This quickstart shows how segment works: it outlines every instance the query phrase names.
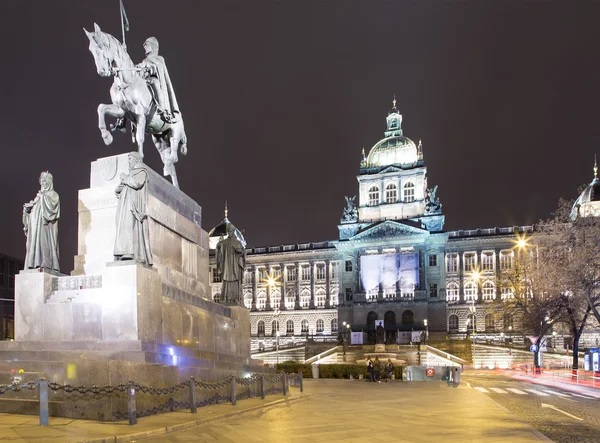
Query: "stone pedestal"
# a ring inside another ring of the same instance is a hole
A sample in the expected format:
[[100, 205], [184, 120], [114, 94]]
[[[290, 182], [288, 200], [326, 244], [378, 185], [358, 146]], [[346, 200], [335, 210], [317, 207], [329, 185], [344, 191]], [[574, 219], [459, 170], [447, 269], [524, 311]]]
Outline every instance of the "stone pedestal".
[[[192, 376], [206, 380], [220, 380], [228, 376], [251, 372], [263, 372], [263, 367], [250, 359], [250, 322], [248, 310], [242, 307], [226, 307], [208, 299], [208, 235], [201, 227], [201, 207], [149, 168], [148, 198], [150, 239], [154, 262], [152, 267], [130, 261], [114, 262], [112, 253], [115, 234], [115, 219], [117, 204], [114, 192], [122, 172], [127, 172], [127, 154], [97, 160], [92, 163], [91, 188], [79, 191], [79, 225], [78, 254], [75, 258], [75, 268], [71, 276], [33, 270], [20, 272], [15, 281], [15, 342], [0, 342], [0, 384], [12, 383], [14, 374], [23, 371], [23, 381], [43, 376], [56, 383], [76, 385], [115, 385], [132, 380], [145, 386], [162, 387], [178, 384]], [[121, 399], [93, 400], [64, 393], [56, 397], [55, 414], [70, 417], [110, 420], [119, 418], [126, 405]], [[37, 404], [28, 403], [27, 392], [10, 394], [23, 401], [0, 400], [0, 411], [36, 412]], [[151, 398], [145, 406], [153, 406]]]

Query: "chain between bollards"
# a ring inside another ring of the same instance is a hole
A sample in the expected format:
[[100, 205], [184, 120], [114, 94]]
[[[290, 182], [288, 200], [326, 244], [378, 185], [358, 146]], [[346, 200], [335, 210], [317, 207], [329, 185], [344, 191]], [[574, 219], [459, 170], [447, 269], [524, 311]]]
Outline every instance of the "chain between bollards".
[[49, 422], [49, 415], [48, 392], [48, 380], [43, 377], [39, 379], [38, 391], [40, 408], [39, 412], [40, 418], [40, 426], [48, 426]]

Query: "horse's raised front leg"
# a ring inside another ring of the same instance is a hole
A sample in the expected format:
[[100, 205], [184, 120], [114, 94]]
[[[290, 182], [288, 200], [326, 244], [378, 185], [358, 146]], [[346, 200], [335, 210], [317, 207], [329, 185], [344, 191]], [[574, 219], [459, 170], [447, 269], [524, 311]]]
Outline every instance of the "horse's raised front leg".
[[102, 137], [106, 145], [110, 145], [113, 141], [113, 137], [111, 133], [107, 130], [106, 125], [105, 118], [106, 114], [118, 118], [122, 118], [125, 116], [125, 112], [121, 108], [116, 105], [112, 104], [100, 104], [97, 110], [99, 119], [98, 126], [101, 132]]
[[143, 146], [145, 138], [146, 117], [143, 113], [137, 115], [136, 138], [138, 146], [138, 152], [143, 160], [144, 155], [143, 150]]

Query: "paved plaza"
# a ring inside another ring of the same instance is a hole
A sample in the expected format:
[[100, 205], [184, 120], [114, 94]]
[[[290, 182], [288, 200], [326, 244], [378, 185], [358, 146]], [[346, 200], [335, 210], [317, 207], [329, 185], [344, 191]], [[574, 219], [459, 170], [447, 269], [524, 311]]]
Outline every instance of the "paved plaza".
[[[525, 442], [548, 441], [544, 436], [509, 412], [489, 397], [463, 383], [457, 388], [450, 388], [443, 382], [385, 383], [377, 384], [353, 380], [306, 380], [304, 396], [294, 387], [287, 401], [281, 396], [271, 396], [266, 400], [255, 399], [239, 401], [237, 406], [221, 405], [199, 408], [197, 416], [183, 411], [139, 419], [139, 424], [132, 428], [123, 422], [114, 424], [66, 419], [52, 419], [48, 428], [38, 427], [36, 417], [5, 415], [1, 418], [0, 441], [21, 442], [53, 442], [100, 441], [99, 437], [108, 437], [104, 441], [181, 442], [187, 441], [228, 442], [296, 442], [314, 441], [345, 442], [437, 442], [441, 441], [488, 442]], [[201, 419], [208, 421], [198, 424], [192, 421]], [[135, 436], [127, 436], [133, 432], [140, 433]], [[247, 413], [238, 413], [250, 409]]]

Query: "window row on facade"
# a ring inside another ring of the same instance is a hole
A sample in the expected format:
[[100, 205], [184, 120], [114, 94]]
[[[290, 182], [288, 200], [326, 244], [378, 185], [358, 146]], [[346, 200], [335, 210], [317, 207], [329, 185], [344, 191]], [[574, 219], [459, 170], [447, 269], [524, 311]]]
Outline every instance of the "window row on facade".
[[[478, 301], [480, 291], [481, 292], [482, 300], [487, 301], [495, 300], [497, 297], [498, 291], [500, 295], [500, 299], [505, 300], [514, 298], [514, 293], [511, 287], [503, 287], [499, 288], [499, 291], [495, 282], [491, 280], [480, 282], [476, 280], [469, 280], [464, 283], [463, 291], [464, 301]], [[451, 281], [446, 284], [446, 300], [449, 302], [458, 302], [460, 299], [460, 284], [456, 281]]]
[[[316, 263], [312, 265], [313, 269], [311, 271], [311, 264], [289, 265], [283, 265], [283, 273], [281, 266], [264, 267], [258, 267], [253, 271], [250, 267], [245, 269], [243, 280], [244, 285], [250, 285], [253, 281], [253, 272], [255, 272], [256, 283], [259, 285], [265, 285], [274, 283], [279, 284], [286, 282], [294, 282], [298, 281], [310, 282], [312, 272], [316, 281], [327, 281], [327, 272], [329, 269], [329, 278], [336, 281], [339, 277], [338, 266], [338, 261], [327, 263]], [[220, 282], [221, 279], [213, 269], [213, 282]]]
[[[466, 272], [473, 272], [478, 271], [483, 272], [496, 270], [496, 260], [498, 259], [500, 270], [509, 270], [513, 268], [514, 264], [514, 251], [510, 250], [501, 250], [497, 255], [495, 251], [471, 252], [465, 252], [461, 254], [457, 253], [446, 253], [446, 273], [458, 273], [460, 268]], [[462, 258], [462, 267], [460, 264]]]
[[[336, 333], [338, 330], [338, 321], [336, 317], [329, 322], [330, 329], [326, 332], [325, 325], [326, 327], [325, 320], [321, 319], [317, 319], [312, 325], [307, 319], [303, 319], [300, 321], [288, 320], [284, 323], [277, 320], [273, 320], [267, 323], [263, 320], [259, 320], [257, 324], [257, 328], [256, 332], [258, 336], [263, 336], [267, 335], [276, 336], [278, 331], [280, 335], [320, 334], [329, 333]], [[285, 324], [285, 331], [281, 329]], [[269, 325], [270, 329], [265, 328]]]
[[461, 330], [473, 331], [473, 324], [475, 324], [475, 332], [497, 332], [500, 330], [510, 333], [514, 331], [513, 315], [506, 313], [500, 319], [497, 314], [487, 313], [483, 319], [483, 323], [477, 321], [477, 317], [469, 316], [463, 319], [463, 324], [461, 328], [459, 316], [455, 314], [448, 315], [448, 332], [455, 333]]
[[[371, 186], [368, 190], [368, 206], [376, 206], [382, 203], [390, 204], [399, 202], [399, 193], [397, 184], [393, 183], [386, 184], [383, 194], [379, 186]], [[402, 188], [402, 202], [407, 203], [413, 202], [415, 199], [415, 185], [411, 182], [406, 182]]]

